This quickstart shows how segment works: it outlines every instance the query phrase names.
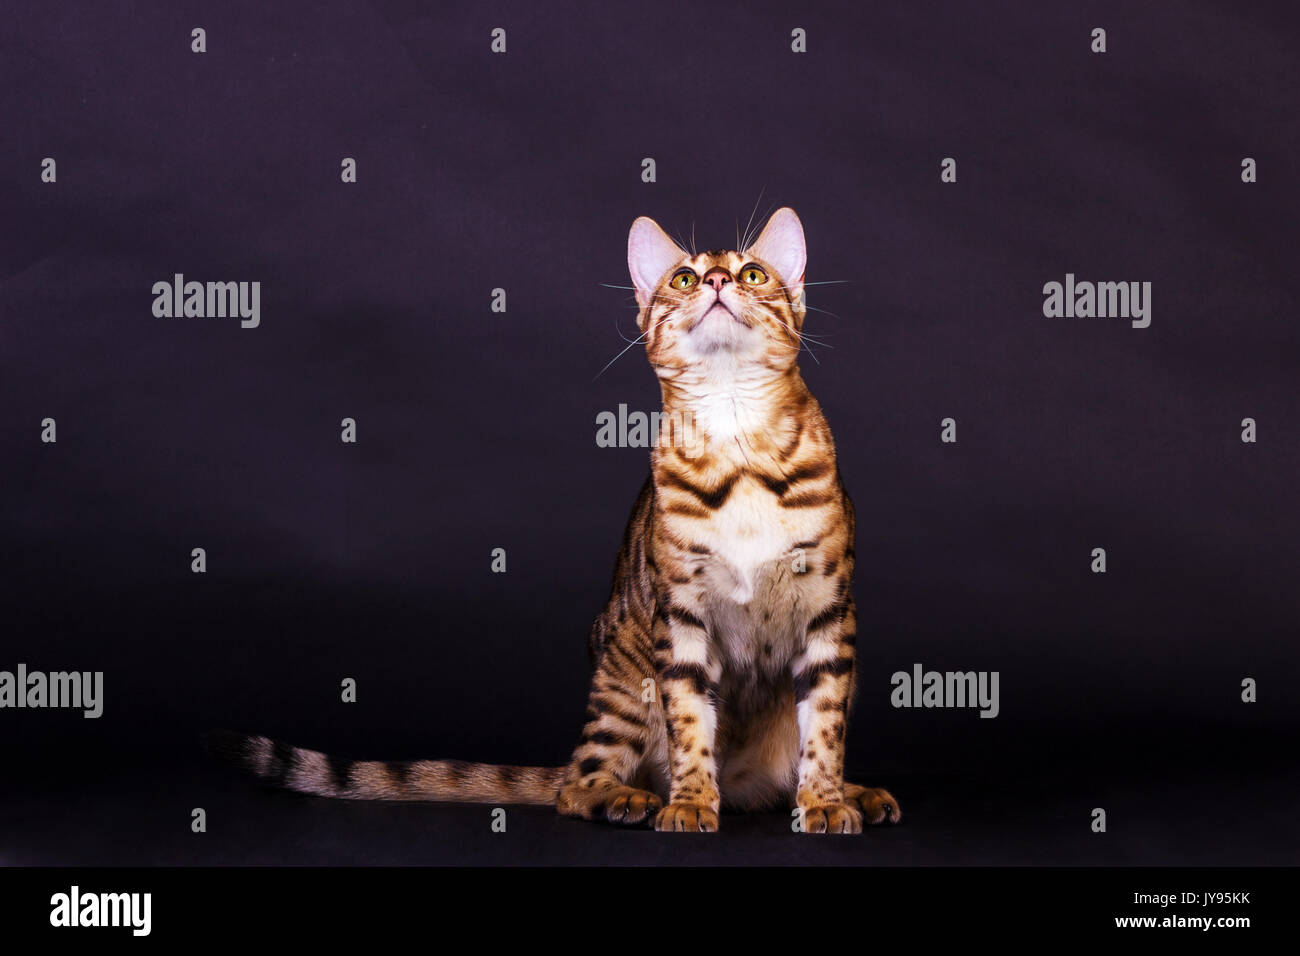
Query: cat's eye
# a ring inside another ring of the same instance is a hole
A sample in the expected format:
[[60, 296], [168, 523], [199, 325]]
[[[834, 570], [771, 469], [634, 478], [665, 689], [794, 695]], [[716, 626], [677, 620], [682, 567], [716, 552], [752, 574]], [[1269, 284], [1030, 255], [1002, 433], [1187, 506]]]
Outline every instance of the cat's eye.
[[746, 284], [753, 285], [761, 284], [767, 281], [767, 275], [760, 267], [752, 263], [742, 268], [740, 275], [741, 281]]
[[688, 269], [683, 269], [674, 275], [670, 281], [670, 285], [674, 288], [681, 291], [685, 291], [690, 289], [698, 283], [698, 276], [692, 271]]

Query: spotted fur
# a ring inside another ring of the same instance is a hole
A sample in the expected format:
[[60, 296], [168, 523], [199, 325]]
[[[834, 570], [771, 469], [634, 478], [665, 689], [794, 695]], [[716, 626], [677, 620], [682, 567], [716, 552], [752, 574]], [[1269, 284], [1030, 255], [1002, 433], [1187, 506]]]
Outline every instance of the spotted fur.
[[899, 804], [887, 791], [843, 782], [845, 737], [855, 678], [857, 619], [851, 588], [854, 559], [854, 511], [840, 478], [831, 430], [798, 370], [804, 315], [805, 236], [797, 216], [788, 208], [777, 211], [745, 251], [685, 252], [650, 219], [638, 218], [629, 235], [629, 267], [636, 291], [642, 342], [661, 384], [664, 418], [649, 477], [636, 501], [616, 563], [612, 592], [589, 637], [594, 669], [583, 730], [568, 765], [556, 768], [508, 767], [454, 761], [352, 762], [257, 737], [228, 736], [220, 744], [245, 767], [271, 783], [327, 797], [553, 803], [563, 815], [679, 831], [716, 831], [721, 807], [747, 810], [798, 807], [805, 832], [855, 833], [864, 825], [900, 820]]

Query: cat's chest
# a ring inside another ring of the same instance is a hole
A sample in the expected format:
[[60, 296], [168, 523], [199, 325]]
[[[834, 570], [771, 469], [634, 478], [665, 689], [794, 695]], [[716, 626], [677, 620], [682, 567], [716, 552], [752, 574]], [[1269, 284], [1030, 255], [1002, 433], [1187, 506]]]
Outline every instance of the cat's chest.
[[734, 490], [726, 503], [716, 509], [706, 527], [695, 527], [693, 537], [709, 551], [696, 557], [691, 576], [697, 599], [693, 606], [703, 607], [706, 626], [724, 659], [749, 667], [756, 665], [780, 669], [801, 649], [807, 620], [814, 614], [821, 574], [809, 575], [810, 562], [816, 566], [816, 538], [827, 515], [813, 515], [809, 509], [786, 509], [768, 489], [747, 484]]
[[808, 536], [815, 528], [807, 515], [801, 515], [781, 506], [777, 495], [752, 481], [744, 480], [738, 483], [724, 504], [714, 510], [711, 519], [695, 532], [709, 552], [699, 562], [707, 577], [713, 596], [743, 606], [764, 598], [771, 589], [789, 585], [784, 570], [796, 568], [800, 557], [796, 546], [808, 543]]

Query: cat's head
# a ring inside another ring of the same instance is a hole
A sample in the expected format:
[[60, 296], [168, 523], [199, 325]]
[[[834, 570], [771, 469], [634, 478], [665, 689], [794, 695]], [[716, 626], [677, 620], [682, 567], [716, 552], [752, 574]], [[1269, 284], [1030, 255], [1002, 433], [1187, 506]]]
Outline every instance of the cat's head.
[[806, 257], [804, 233], [799, 218], [789, 207], [775, 211], [755, 240], [742, 251], [707, 251], [694, 256], [681, 248], [649, 217], [637, 218], [629, 234], [628, 261], [639, 309], [638, 322], [650, 361], [661, 378], [687, 374], [694, 369], [717, 375], [723, 370], [782, 373], [795, 365], [800, 347], [800, 332], [805, 314], [803, 285]]

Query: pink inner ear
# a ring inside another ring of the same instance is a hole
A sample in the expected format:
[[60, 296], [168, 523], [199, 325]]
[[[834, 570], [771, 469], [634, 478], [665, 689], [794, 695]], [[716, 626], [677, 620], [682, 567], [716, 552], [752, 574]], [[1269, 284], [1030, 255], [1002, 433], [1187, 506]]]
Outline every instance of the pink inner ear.
[[771, 265], [788, 286], [797, 287], [803, 283], [806, 263], [806, 249], [804, 233], [800, 221], [792, 209], [784, 207], [773, 214], [759, 236], [747, 251]]
[[635, 286], [638, 299], [642, 304], [652, 297], [661, 277], [685, 256], [685, 252], [672, 241], [654, 221], [642, 216], [635, 221], [629, 233], [628, 248], [628, 260], [629, 272]]

